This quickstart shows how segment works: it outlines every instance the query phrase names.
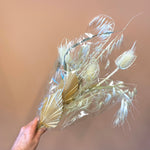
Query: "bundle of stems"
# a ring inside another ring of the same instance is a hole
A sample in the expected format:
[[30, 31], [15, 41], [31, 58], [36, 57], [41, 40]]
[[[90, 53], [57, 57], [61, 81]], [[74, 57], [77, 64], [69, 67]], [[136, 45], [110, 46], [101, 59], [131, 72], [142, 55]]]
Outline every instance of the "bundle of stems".
[[[129, 68], [134, 62], [136, 58], [135, 51], [135, 42], [129, 50], [125, 51], [114, 60], [113, 62], [109, 59], [112, 53], [115, 49], [119, 49], [123, 40], [123, 34], [128, 24], [119, 32], [114, 32], [115, 23], [112, 18], [106, 15], [99, 15], [92, 20], [89, 24], [89, 30], [84, 35], [79, 38], [69, 42], [66, 40], [58, 49], [59, 56], [58, 61], [58, 65], [56, 71], [51, 79], [49, 83], [49, 88], [48, 92], [40, 106], [39, 111], [39, 116], [40, 120], [39, 123], [38, 128], [44, 127], [48, 128], [63, 127], [63, 128], [73, 123], [78, 119], [96, 112], [99, 112], [114, 104], [120, 103], [121, 105], [117, 113], [114, 121], [114, 125], [122, 125], [126, 119], [136, 93], [136, 89], [129, 86], [122, 81], [113, 81], [112, 76], [120, 70], [124, 70]], [[110, 64], [114, 64], [116, 66], [114, 70], [110, 72]], [[111, 38], [113, 34], [115, 37]]]

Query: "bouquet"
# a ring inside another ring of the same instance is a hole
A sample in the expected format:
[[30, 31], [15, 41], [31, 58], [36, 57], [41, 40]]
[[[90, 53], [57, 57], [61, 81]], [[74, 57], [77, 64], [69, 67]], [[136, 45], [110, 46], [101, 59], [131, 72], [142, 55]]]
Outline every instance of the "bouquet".
[[[120, 107], [116, 114], [114, 122], [114, 126], [122, 125], [125, 121], [135, 96], [136, 88], [132, 88], [123, 82], [119, 80], [115, 81], [112, 78], [113, 75], [119, 71], [127, 69], [133, 64], [136, 58], [135, 51], [135, 46], [136, 42], [135, 41], [129, 50], [124, 51], [122, 54], [115, 58], [115, 61], [111, 61], [110, 57], [114, 50], [119, 48], [123, 40], [123, 33], [128, 25], [128, 24], [119, 32], [114, 31], [115, 24], [112, 18], [106, 15], [99, 15], [92, 20], [89, 24], [89, 29], [84, 35], [79, 38], [72, 41], [65, 40], [65, 42], [61, 44], [58, 50], [59, 57], [58, 58], [58, 64], [56, 70], [49, 83], [48, 91], [43, 100], [40, 106], [39, 111], [39, 116], [40, 120], [38, 125], [38, 129], [43, 127], [48, 128], [65, 127], [72, 124], [77, 120], [85, 116], [105, 110], [109, 107], [118, 103], [120, 103]], [[111, 63], [115, 65], [114, 70], [111, 66]]]

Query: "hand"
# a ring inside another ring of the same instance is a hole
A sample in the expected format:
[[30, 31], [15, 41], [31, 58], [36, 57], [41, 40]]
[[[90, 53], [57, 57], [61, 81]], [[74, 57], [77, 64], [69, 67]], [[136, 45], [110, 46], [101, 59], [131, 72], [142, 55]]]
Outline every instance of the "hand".
[[21, 128], [20, 132], [11, 150], [35, 150], [39, 142], [41, 135], [47, 130], [44, 128], [40, 128], [42, 129], [37, 130], [38, 119], [37, 117], [27, 125]]

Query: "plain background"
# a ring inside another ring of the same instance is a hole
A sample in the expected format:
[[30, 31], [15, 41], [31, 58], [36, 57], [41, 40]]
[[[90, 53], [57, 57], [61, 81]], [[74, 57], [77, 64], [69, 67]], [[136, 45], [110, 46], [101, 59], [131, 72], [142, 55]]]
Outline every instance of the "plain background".
[[126, 25], [130, 18], [140, 12], [144, 12], [142, 16], [137, 17], [129, 26], [126, 31], [126, 35], [125, 39], [130, 46], [137, 39], [137, 48], [136, 53], [138, 57], [135, 64], [131, 69], [119, 73], [119, 78], [129, 83], [131, 82], [136, 83], [138, 92], [135, 103], [135, 107], [128, 119], [129, 125], [126, 123], [122, 128], [113, 128], [112, 121], [114, 116], [115, 108], [107, 111], [102, 114], [84, 119], [69, 127], [64, 130], [48, 131], [42, 138], [38, 148], [44, 150], [118, 150], [146, 150], [150, 149], [150, 101], [149, 97], [150, 83], [149, 77], [150, 75], [150, 51], [149, 47], [150, 39], [150, 7], [150, 0], [64, 0], [0, 0], [0, 150], [10, 149], [20, 129], [20, 127], [26, 124], [34, 118], [48, 79], [57, 58], [57, 48], [63, 39], [65, 38], [73, 39], [83, 33], [84, 33], [89, 22], [92, 18], [99, 14], [106, 14], [112, 17], [117, 24], [116, 29], [120, 30]]

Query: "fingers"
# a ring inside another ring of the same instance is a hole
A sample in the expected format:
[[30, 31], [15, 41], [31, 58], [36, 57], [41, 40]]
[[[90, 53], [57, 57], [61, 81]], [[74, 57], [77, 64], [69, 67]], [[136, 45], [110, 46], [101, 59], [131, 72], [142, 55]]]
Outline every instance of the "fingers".
[[26, 130], [29, 130], [27, 131], [31, 134], [29, 135], [32, 135], [33, 138], [36, 132], [37, 126], [39, 119], [38, 117], [35, 117], [30, 123], [25, 126]]
[[39, 142], [40, 136], [47, 130], [44, 128], [37, 130], [37, 126], [39, 119], [37, 117], [27, 125], [21, 128], [21, 132], [20, 132], [12, 149], [13, 150], [18, 149], [29, 150], [29, 149], [31, 150], [36, 149], [37, 146]]
[[40, 138], [42, 134], [43, 134], [48, 130], [45, 128], [40, 128], [37, 132], [35, 136], [35, 138], [39, 141]]
[[32, 131], [36, 131], [37, 127], [37, 126], [39, 119], [38, 117], [35, 117], [34, 120], [33, 120], [31, 125]]
[[38, 142], [41, 136], [47, 129], [45, 128], [41, 128], [37, 130], [37, 127], [39, 119], [38, 117], [35, 117], [33, 121], [32, 121], [27, 125], [24, 127], [26, 131], [27, 133], [28, 131], [28, 136], [29, 134], [31, 138], [33, 138]]

